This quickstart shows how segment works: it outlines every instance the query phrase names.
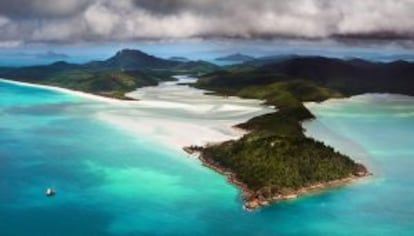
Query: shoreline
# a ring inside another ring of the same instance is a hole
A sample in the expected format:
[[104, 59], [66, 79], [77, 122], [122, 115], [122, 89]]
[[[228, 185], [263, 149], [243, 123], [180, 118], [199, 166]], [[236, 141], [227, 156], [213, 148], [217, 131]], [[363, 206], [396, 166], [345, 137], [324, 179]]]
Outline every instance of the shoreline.
[[130, 104], [137, 101], [131, 100], [125, 100], [107, 97], [90, 93], [74, 90], [60, 87], [56, 86], [39, 84], [26, 82], [17, 81], [3, 78], [0, 78], [0, 82], [6, 83], [9, 84], [22, 86], [36, 88], [48, 90], [76, 96], [79, 97], [107, 103], [115, 103], [117, 104], [126, 103]]
[[244, 183], [238, 179], [235, 173], [228, 169], [223, 167], [216, 162], [207, 157], [203, 156], [202, 151], [204, 147], [197, 146], [183, 147], [183, 150], [191, 155], [196, 155], [199, 160], [201, 161], [202, 165], [226, 177], [228, 182], [229, 183], [239, 188], [241, 192], [241, 196], [243, 203], [243, 209], [250, 211], [258, 210], [263, 207], [266, 207], [274, 203], [291, 200], [310, 195], [324, 192], [338, 187], [342, 187], [361, 180], [365, 178], [374, 175], [366, 169], [356, 175], [351, 175], [344, 178], [323, 182], [317, 183], [291, 191], [291, 192], [284, 194], [273, 195], [269, 197], [265, 197], [256, 191], [252, 190]]

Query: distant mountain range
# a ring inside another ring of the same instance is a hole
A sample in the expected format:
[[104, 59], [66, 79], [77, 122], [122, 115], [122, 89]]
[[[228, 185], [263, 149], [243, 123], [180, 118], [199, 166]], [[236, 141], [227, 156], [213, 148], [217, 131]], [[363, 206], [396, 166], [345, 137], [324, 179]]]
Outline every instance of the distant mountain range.
[[102, 61], [94, 61], [83, 64], [76, 64], [59, 61], [49, 65], [22, 67], [0, 67], [0, 77], [35, 83], [49, 84], [102, 95], [119, 97], [126, 92], [130, 91], [142, 86], [155, 85], [160, 81], [171, 80], [171, 76], [175, 74], [210, 74], [200, 80], [200, 84], [210, 87], [228, 89], [235, 89], [246, 86], [262, 85], [285, 80], [298, 79], [309, 81], [347, 94], [354, 94], [366, 92], [384, 92], [410, 94], [414, 95], [414, 63], [403, 61], [398, 61], [387, 63], [374, 62], [358, 59], [346, 60], [321, 57], [304, 57], [292, 55], [256, 58], [241, 54], [231, 55], [225, 58], [236, 60], [248, 60], [232, 66], [224, 68], [205, 61], [190, 61], [180, 57], [175, 57], [171, 59], [164, 59], [150, 55], [139, 50], [129, 49], [124, 49], [117, 52], [114, 56]]
[[235, 53], [237, 54], [233, 54], [226, 56], [217, 58], [214, 60], [221, 61], [238, 62], [243, 62], [250, 61], [255, 59], [255, 57], [239, 53]]

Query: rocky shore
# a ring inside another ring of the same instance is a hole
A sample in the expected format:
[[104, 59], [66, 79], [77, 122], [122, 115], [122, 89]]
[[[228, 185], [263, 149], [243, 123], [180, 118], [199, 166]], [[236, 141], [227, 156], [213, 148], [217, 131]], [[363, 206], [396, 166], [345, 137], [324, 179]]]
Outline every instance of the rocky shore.
[[191, 155], [196, 155], [202, 163], [205, 166], [227, 177], [228, 182], [235, 185], [241, 189], [242, 196], [243, 202], [244, 200], [243, 208], [248, 211], [252, 211], [269, 205], [272, 203], [295, 199], [305, 195], [313, 194], [334, 188], [343, 186], [361, 179], [368, 176], [373, 175], [360, 163], [360, 171], [354, 175], [349, 176], [344, 178], [330, 181], [317, 183], [284, 193], [280, 193], [269, 196], [264, 196], [260, 191], [253, 191], [244, 183], [238, 179], [235, 173], [228, 169], [221, 166], [221, 165], [210, 158], [203, 155], [203, 151], [204, 147], [196, 146], [183, 147], [185, 152]]

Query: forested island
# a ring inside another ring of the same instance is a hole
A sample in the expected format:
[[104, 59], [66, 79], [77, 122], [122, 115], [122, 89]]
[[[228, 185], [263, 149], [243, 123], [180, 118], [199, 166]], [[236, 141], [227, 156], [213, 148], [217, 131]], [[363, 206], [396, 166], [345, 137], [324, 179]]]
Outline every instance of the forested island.
[[388, 63], [377, 63], [360, 60], [343, 60], [318, 57], [294, 57], [271, 63], [258, 60], [230, 67], [224, 70], [206, 75], [199, 79], [195, 87], [212, 91], [219, 94], [266, 100], [267, 105], [273, 105], [278, 109], [275, 113], [259, 116], [236, 126], [251, 131], [241, 139], [203, 147], [195, 147], [194, 151], [200, 152], [202, 162], [206, 165], [228, 176], [229, 181], [241, 187], [248, 210], [267, 205], [271, 202], [294, 198], [312, 191], [339, 185], [370, 174], [366, 168], [361, 164], [327, 146], [304, 135], [301, 122], [315, 117], [304, 107], [303, 102], [312, 101], [321, 102], [330, 98], [339, 98], [368, 92], [414, 94], [414, 64], [403, 61]]
[[[239, 140], [226, 142], [196, 149], [200, 155], [200, 159], [208, 166], [228, 176], [229, 181], [241, 187], [246, 209], [253, 209], [267, 205], [272, 202], [295, 198], [301, 195], [328, 187], [341, 185], [369, 174], [368, 170], [361, 164], [327, 146], [304, 135], [301, 122], [315, 117], [303, 106], [302, 102], [309, 101], [322, 101], [326, 99], [344, 97], [341, 93], [314, 84], [303, 80], [291, 80], [293, 81], [277, 82], [268, 85], [244, 87], [239, 90], [232, 89], [228, 90], [222, 88], [217, 90], [222, 94], [266, 100], [266, 104], [275, 106], [278, 110], [273, 113], [253, 118], [245, 123], [236, 126], [250, 132]], [[207, 89], [205, 83], [206, 77], [198, 82], [195, 86]]]
[[318, 57], [295, 57], [256, 59], [241, 64], [225, 67], [220, 67], [204, 61], [185, 61], [161, 59], [136, 50], [127, 49], [118, 52], [115, 56], [103, 61], [95, 61], [84, 64], [74, 64], [63, 62], [57, 62], [50, 65], [15, 68], [9, 67], [0, 67], [0, 77], [13, 80], [61, 87], [121, 99], [130, 99], [124, 94], [140, 87], [157, 85], [161, 81], [172, 80], [172, 75], [181, 74], [202, 74], [195, 87], [208, 90], [218, 95], [235, 96], [264, 100], [267, 105], [275, 106], [275, 112], [253, 118], [236, 126], [250, 132], [239, 140], [200, 147], [186, 147], [187, 152], [200, 152], [200, 158], [204, 164], [228, 176], [231, 182], [241, 187], [247, 208], [254, 209], [276, 201], [293, 198], [314, 190], [345, 183], [369, 174], [368, 170], [361, 164], [327, 146], [304, 135], [301, 122], [315, 117], [304, 107], [303, 102], [312, 101], [320, 102], [330, 98], [339, 98], [368, 92], [414, 94], [414, 64], [403, 61], [388, 63], [371, 62], [357, 59], [346, 60]]

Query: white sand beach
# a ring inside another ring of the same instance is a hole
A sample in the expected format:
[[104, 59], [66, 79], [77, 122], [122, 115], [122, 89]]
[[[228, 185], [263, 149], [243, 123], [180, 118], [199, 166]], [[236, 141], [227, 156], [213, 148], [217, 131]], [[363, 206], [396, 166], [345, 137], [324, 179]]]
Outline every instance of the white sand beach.
[[246, 121], [256, 116], [276, 111], [272, 108], [267, 106], [261, 105], [263, 101], [258, 100], [242, 99], [235, 97], [226, 97], [209, 95], [205, 95], [205, 91], [197, 89], [184, 85], [178, 85], [178, 83], [195, 81], [195, 79], [183, 76], [184, 77], [177, 77], [180, 81], [162, 83], [158, 86], [141, 88], [126, 95], [132, 98], [139, 99], [139, 101], [126, 107], [111, 106], [110, 108], [103, 110], [96, 116], [101, 120], [109, 122], [122, 129], [135, 134], [153, 138], [173, 148], [180, 149], [185, 146], [194, 145], [204, 145], [208, 143], [220, 142], [233, 139], [237, 139], [243, 136], [246, 132], [233, 126]]

